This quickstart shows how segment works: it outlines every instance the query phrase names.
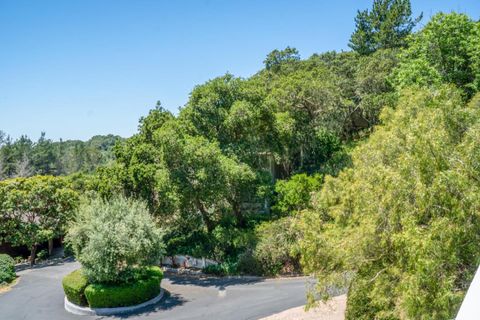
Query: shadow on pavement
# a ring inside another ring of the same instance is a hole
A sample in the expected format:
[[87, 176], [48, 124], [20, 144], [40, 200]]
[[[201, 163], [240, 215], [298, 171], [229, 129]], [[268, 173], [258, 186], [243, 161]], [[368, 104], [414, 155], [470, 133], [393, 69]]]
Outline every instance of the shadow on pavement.
[[46, 267], [62, 265], [66, 263], [71, 263], [76, 261], [73, 257], [68, 257], [66, 258], [57, 258], [45, 261], [34, 265], [35, 266], [29, 266], [31, 265], [27, 263], [16, 265], [15, 267], [15, 271], [18, 272], [26, 270], [39, 269], [45, 268]]
[[127, 319], [131, 317], [140, 316], [138, 315], [143, 315], [147, 316], [151, 314], [155, 314], [160, 311], [169, 310], [182, 305], [186, 302], [189, 302], [177, 294], [173, 294], [165, 290], [165, 295], [163, 299], [156, 304], [152, 306], [145, 307], [145, 308], [137, 312], [125, 314], [110, 316], [105, 316], [97, 319], [107, 319], [112, 318], [119, 319], [117, 318], [123, 319]]
[[174, 274], [170, 274], [166, 273], [164, 277], [170, 280], [171, 284], [178, 285], [191, 285], [205, 287], [217, 287], [221, 289], [229, 286], [240, 285], [252, 284], [264, 281], [266, 279], [259, 277], [247, 277], [229, 278], [227, 277], [223, 278], [204, 276], [191, 276], [187, 275], [179, 276]]

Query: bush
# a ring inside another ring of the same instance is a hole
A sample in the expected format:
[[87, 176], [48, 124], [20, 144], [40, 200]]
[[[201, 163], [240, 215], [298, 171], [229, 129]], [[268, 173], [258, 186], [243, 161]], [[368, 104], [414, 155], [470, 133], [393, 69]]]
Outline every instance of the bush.
[[256, 229], [257, 237], [259, 239], [255, 249], [253, 255], [261, 267], [263, 275], [275, 275], [281, 273], [300, 272], [299, 254], [297, 249], [297, 245], [299, 238], [299, 233], [293, 224], [295, 218], [291, 217], [285, 217], [274, 221], [261, 223]]
[[237, 267], [237, 271], [239, 274], [248, 275], [261, 275], [264, 273], [261, 265], [254, 255], [252, 250], [251, 249], [247, 250], [238, 256]]
[[277, 194], [277, 201], [272, 209], [281, 216], [290, 215], [304, 209], [308, 208], [310, 204], [311, 192], [318, 191], [321, 186], [322, 176], [318, 174], [309, 177], [307, 174], [298, 174], [293, 176], [288, 180], [278, 180], [275, 185], [275, 190]]
[[77, 219], [72, 225], [67, 235], [67, 241], [71, 246], [78, 261], [82, 264], [84, 272], [91, 283], [100, 284], [118, 284], [130, 282], [135, 277], [136, 273], [144, 267], [157, 264], [163, 252], [162, 234], [155, 224], [144, 203], [122, 198], [115, 198], [108, 202], [96, 199], [81, 205]]
[[215, 265], [210, 265], [204, 268], [203, 267], [203, 272], [207, 274], [209, 274], [217, 276], [223, 276], [234, 275], [238, 274], [237, 267], [237, 263], [235, 262], [223, 262], [223, 263]]
[[14, 260], [9, 255], [5, 254], [0, 254], [0, 284], [7, 283], [9, 283], [15, 279], [16, 275], [14, 266], [15, 264]]
[[85, 289], [88, 285], [88, 279], [84, 274], [81, 269], [78, 269], [64, 277], [62, 283], [65, 294], [68, 300], [73, 303], [82, 306], [87, 306], [87, 302], [86, 298], [84, 294]]
[[47, 259], [49, 255], [47, 250], [40, 250], [42, 251], [38, 252], [37, 257], [39, 260], [45, 260]]
[[158, 295], [160, 291], [160, 283], [163, 277], [162, 271], [157, 267], [149, 267], [139, 278], [135, 279], [131, 282], [117, 285], [111, 284], [91, 284], [86, 287], [85, 291], [85, 295], [89, 305], [92, 308], [121, 307], [134, 305], [142, 303], [151, 299]]

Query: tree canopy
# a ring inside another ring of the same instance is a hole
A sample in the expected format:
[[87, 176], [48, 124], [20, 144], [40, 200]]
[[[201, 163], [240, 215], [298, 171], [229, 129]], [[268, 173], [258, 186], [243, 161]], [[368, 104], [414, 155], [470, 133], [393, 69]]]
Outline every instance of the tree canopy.
[[356, 28], [351, 37], [349, 45], [353, 50], [361, 54], [369, 54], [374, 52], [379, 49], [396, 48], [405, 46], [407, 37], [418, 22], [422, 19], [422, 15], [414, 19], [411, 17], [412, 13], [410, 0], [374, 0], [372, 9], [368, 10], [358, 11], [357, 15], [355, 19]]

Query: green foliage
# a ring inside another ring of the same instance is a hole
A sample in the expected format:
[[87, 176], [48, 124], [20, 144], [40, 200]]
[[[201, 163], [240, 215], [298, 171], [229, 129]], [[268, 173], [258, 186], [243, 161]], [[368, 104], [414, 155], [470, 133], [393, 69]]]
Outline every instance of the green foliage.
[[44, 249], [44, 250], [39, 251], [37, 254], [37, 258], [41, 260], [43, 260], [47, 259], [49, 255], [48, 256], [48, 251]]
[[160, 292], [160, 283], [163, 277], [162, 271], [157, 267], [151, 267], [141, 276], [136, 278], [130, 282], [121, 284], [91, 284], [86, 287], [85, 291], [85, 295], [89, 305], [92, 308], [106, 308], [130, 306], [142, 303], [151, 299], [158, 295]]
[[480, 259], [480, 252], [475, 244], [479, 241], [480, 221], [475, 209], [480, 205], [477, 162], [480, 121], [478, 97], [466, 106], [457, 90], [445, 88], [432, 92], [424, 90], [403, 92], [396, 108], [384, 110], [382, 118], [384, 124], [378, 127], [368, 140], [352, 152], [353, 166], [341, 172], [337, 178], [326, 177], [323, 188], [314, 198], [314, 209], [303, 214], [299, 224], [302, 234], [300, 243], [303, 269], [319, 278], [317, 291], [323, 298], [332, 284], [343, 285], [350, 280], [350, 290], [348, 298], [347, 319], [448, 319], [454, 316]]
[[[304, 270], [319, 278], [317, 291], [308, 297], [327, 298], [331, 287], [349, 286], [347, 313], [348, 319], [442, 319], [452, 317], [470, 280], [480, 255], [473, 244], [478, 243], [479, 225], [475, 214], [477, 206], [478, 111], [480, 96], [465, 104], [480, 89], [480, 24], [462, 14], [437, 14], [417, 34], [410, 33], [421, 17], [412, 18], [410, 0], [374, 0], [372, 10], [359, 11], [350, 44], [352, 52], [327, 52], [302, 60], [296, 49], [273, 50], [265, 59], [265, 69], [246, 79], [226, 74], [195, 87], [185, 107], [175, 117], [159, 104], [140, 120], [138, 134], [117, 144], [114, 150], [116, 161], [98, 169], [93, 176], [76, 175], [69, 178], [76, 190], [96, 191], [103, 199], [115, 202], [118, 194], [144, 201], [150, 214], [163, 225], [168, 255], [187, 254], [212, 258], [222, 262], [204, 271], [219, 275], [242, 274], [274, 274]], [[153, 256], [136, 251], [145, 238], [152, 250], [156, 232], [147, 232], [120, 216], [102, 207], [81, 215], [72, 230], [71, 243], [90, 278], [108, 282], [131, 283], [146, 262], [137, 258]], [[52, 161], [49, 141], [39, 141], [35, 161], [30, 156], [37, 145], [24, 137], [14, 143], [0, 134], [2, 178], [29, 171], [26, 165], [34, 162], [45, 171], [60, 172], [63, 161]], [[143, 231], [112, 234], [112, 224]], [[94, 167], [81, 164], [76, 170], [92, 171]], [[91, 293], [97, 298], [103, 290], [98, 285]], [[77, 145], [74, 154], [84, 154], [82, 147]]]
[[16, 278], [15, 267], [15, 262], [13, 258], [6, 254], [0, 254], [0, 285], [5, 284], [7, 284], [11, 282]]
[[309, 207], [310, 203], [311, 193], [320, 189], [322, 180], [322, 176], [320, 175], [309, 176], [305, 174], [293, 175], [289, 180], [278, 180], [275, 185], [275, 191], [277, 194], [277, 201], [273, 209], [281, 215], [286, 215], [293, 214]]
[[283, 63], [284, 64], [294, 62], [300, 60], [300, 56], [298, 50], [295, 48], [287, 47], [283, 50], [274, 50], [268, 54], [264, 62], [266, 70], [270, 70], [276, 72], [280, 70]]
[[409, 48], [402, 53], [402, 61], [395, 74], [394, 81], [398, 87], [402, 88], [413, 85], [422, 86], [437, 86], [442, 83], [454, 84], [465, 91], [467, 97], [471, 97], [479, 89], [478, 82], [480, 70], [479, 62], [480, 43], [478, 39], [478, 31], [480, 23], [474, 21], [465, 14], [453, 13], [446, 14], [440, 13], [433, 17], [421, 31], [411, 37], [409, 44]]
[[63, 278], [62, 283], [63, 289], [68, 301], [80, 306], [87, 306], [88, 304], [85, 295], [85, 290], [88, 285], [88, 279], [83, 272], [81, 268], [72, 272]]
[[238, 275], [237, 264], [236, 262], [227, 261], [220, 264], [214, 265], [210, 265], [206, 267], [202, 270], [205, 274], [209, 274], [217, 276], [225, 276]]
[[261, 269], [263, 274], [270, 275], [275, 275], [281, 273], [288, 273], [301, 271], [299, 260], [300, 256], [297, 246], [300, 234], [294, 224], [295, 218], [289, 217], [285, 217], [277, 220], [260, 224], [256, 229], [256, 233], [258, 238], [258, 242], [254, 250], [253, 255]]
[[270, 273], [271, 272], [265, 272], [264, 269], [257, 258], [254, 254], [253, 249], [247, 249], [242, 253], [238, 256], [236, 264], [236, 273], [243, 275], [258, 275], [258, 276], [266, 274], [275, 274], [274, 272]]
[[104, 201], [97, 199], [81, 204], [76, 219], [71, 225], [65, 240], [71, 245], [77, 259], [82, 265], [83, 271], [91, 283], [125, 283], [132, 279], [138, 270], [158, 262], [163, 252], [162, 234], [149, 214], [145, 205], [140, 202], [117, 197], [109, 201]]
[[17, 246], [24, 245], [31, 249], [31, 263], [34, 263], [36, 250], [37, 245], [64, 233], [66, 225], [73, 215], [74, 210], [78, 204], [78, 194], [72, 190], [67, 180], [63, 178], [57, 178], [50, 176], [36, 176], [28, 178], [19, 178], [2, 181], [0, 181], [0, 223], [3, 227], [0, 231], [0, 239]]
[[421, 19], [422, 15], [414, 19], [410, 18], [412, 14], [410, 0], [374, 0], [372, 10], [358, 11], [357, 15], [355, 19], [356, 28], [351, 37], [349, 45], [353, 50], [363, 55], [372, 53], [379, 49], [403, 47], [406, 43], [405, 39], [410, 33], [414, 27]]
[[22, 136], [14, 141], [8, 136], [2, 135], [0, 143], [0, 180], [9, 178], [22, 177], [29, 177], [35, 175], [65, 175], [80, 172], [92, 172], [100, 165], [104, 165], [110, 163], [113, 159], [113, 145], [122, 138], [113, 135], [101, 136], [97, 135], [86, 141], [71, 140], [54, 142], [46, 137], [45, 133], [42, 133], [39, 139], [35, 142], [26, 136]]

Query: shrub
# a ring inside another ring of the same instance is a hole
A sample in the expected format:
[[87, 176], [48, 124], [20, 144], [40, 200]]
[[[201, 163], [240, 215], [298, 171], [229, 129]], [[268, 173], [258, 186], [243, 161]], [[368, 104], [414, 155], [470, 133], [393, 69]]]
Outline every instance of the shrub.
[[215, 265], [210, 265], [202, 269], [204, 273], [219, 276], [225, 276], [238, 274], [237, 267], [237, 263], [235, 262], [222, 262], [222, 263]]
[[91, 284], [86, 287], [85, 291], [85, 295], [89, 305], [92, 308], [121, 307], [134, 305], [142, 303], [151, 299], [158, 295], [160, 291], [160, 284], [163, 274], [159, 267], [150, 267], [142, 275], [142, 276], [130, 282], [117, 285], [113, 284]]
[[322, 176], [317, 174], [318, 175], [309, 176], [306, 174], [298, 174], [293, 176], [288, 180], [278, 180], [275, 185], [275, 190], [277, 193], [277, 202], [273, 208], [273, 210], [283, 216], [295, 213], [301, 210], [308, 208], [310, 204], [311, 193], [318, 190], [321, 186]]
[[15, 264], [14, 260], [9, 255], [5, 254], [0, 254], [0, 284], [5, 283], [9, 283], [15, 279], [16, 275], [14, 266]]
[[72, 225], [67, 235], [67, 242], [71, 245], [77, 259], [82, 264], [84, 272], [91, 283], [100, 284], [117, 284], [129, 282], [135, 277], [137, 271], [144, 267], [156, 264], [163, 253], [163, 245], [159, 228], [157, 228], [144, 203], [122, 198], [115, 198], [107, 202], [96, 199], [81, 205], [77, 219]]
[[274, 275], [286, 272], [296, 272], [300, 271], [299, 256], [297, 248], [297, 243], [299, 239], [299, 233], [293, 224], [293, 217], [286, 217], [270, 222], [264, 222], [256, 228], [256, 232], [259, 239], [253, 254], [260, 265], [263, 273], [267, 275]]
[[47, 250], [40, 250], [42, 251], [38, 252], [37, 257], [39, 260], [45, 260], [47, 259], [49, 255]]
[[65, 294], [68, 300], [73, 303], [82, 306], [87, 306], [87, 301], [84, 292], [88, 284], [88, 279], [84, 274], [81, 269], [78, 269], [64, 277], [62, 283]]
[[261, 265], [254, 255], [252, 250], [248, 249], [243, 253], [238, 256], [237, 267], [237, 271], [239, 274], [254, 275], [261, 275], [263, 274], [263, 270]]

